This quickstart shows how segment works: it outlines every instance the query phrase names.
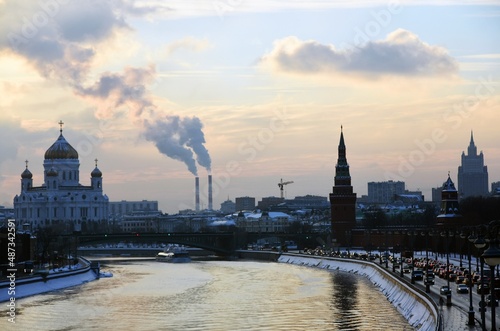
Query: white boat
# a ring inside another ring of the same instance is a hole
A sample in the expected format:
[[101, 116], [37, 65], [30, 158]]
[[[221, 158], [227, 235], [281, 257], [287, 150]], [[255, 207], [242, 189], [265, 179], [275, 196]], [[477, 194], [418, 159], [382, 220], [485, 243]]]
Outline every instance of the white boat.
[[185, 250], [179, 249], [175, 249], [177, 250], [171, 250], [160, 252], [158, 253], [156, 257], [156, 261], [160, 262], [179, 263], [183, 263], [190, 262], [191, 260], [189, 253]]

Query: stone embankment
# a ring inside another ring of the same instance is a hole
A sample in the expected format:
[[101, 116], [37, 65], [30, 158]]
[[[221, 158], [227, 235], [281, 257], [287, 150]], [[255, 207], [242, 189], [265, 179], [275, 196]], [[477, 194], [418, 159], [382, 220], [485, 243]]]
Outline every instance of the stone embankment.
[[92, 281], [98, 278], [98, 274], [91, 269], [91, 262], [81, 257], [77, 266], [71, 269], [65, 268], [57, 270], [52, 270], [44, 275], [37, 275], [0, 282], [0, 302], [11, 301], [13, 298], [16, 299], [42, 293], [48, 292], [73, 286]]

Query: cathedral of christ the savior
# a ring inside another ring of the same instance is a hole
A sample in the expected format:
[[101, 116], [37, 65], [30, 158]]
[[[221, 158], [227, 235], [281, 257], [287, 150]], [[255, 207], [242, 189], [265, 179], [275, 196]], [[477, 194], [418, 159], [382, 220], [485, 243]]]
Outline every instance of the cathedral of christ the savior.
[[60, 126], [60, 134], [57, 140], [45, 152], [43, 165], [44, 169], [44, 183], [39, 186], [33, 186], [33, 175], [28, 168], [28, 161], [26, 161], [26, 168], [21, 175], [21, 192], [14, 197], [14, 216], [19, 229], [35, 231], [40, 228], [49, 227], [55, 227], [58, 232], [70, 233], [74, 231], [93, 232], [107, 224], [109, 199], [103, 192], [102, 172], [97, 168], [97, 158], [95, 167], [90, 174], [90, 186], [80, 184], [80, 174], [79, 169], [80, 165], [78, 152], [67, 142], [62, 133], [62, 120]]

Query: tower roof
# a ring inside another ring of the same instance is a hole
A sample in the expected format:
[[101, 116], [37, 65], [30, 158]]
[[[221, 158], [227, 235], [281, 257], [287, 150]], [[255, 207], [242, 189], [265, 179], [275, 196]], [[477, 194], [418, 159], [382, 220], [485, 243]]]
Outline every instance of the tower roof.
[[26, 162], [26, 167], [22, 174], [21, 173], [21, 178], [26, 179], [32, 179], [33, 175], [32, 174], [28, 169], [28, 160], [24, 161]]
[[448, 178], [446, 182], [443, 183], [442, 190], [445, 191], [457, 191], [453, 182], [451, 179], [449, 174], [448, 173]]
[[98, 169], [97, 165], [97, 161], [99, 160], [95, 159], [95, 161], [96, 165], [94, 169], [91, 173], [91, 177], [102, 177], [102, 172]]
[[58, 138], [52, 145], [45, 153], [45, 159], [78, 159], [78, 153], [66, 140], [62, 134], [62, 126], [63, 122], [60, 120], [60, 134]]

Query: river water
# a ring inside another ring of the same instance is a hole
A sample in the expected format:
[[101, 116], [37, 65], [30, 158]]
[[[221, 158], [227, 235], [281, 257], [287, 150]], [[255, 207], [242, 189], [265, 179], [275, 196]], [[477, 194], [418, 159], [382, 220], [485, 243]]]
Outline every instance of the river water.
[[174, 330], [213, 331], [266, 330], [309, 330], [413, 330], [406, 321], [378, 290], [362, 277], [337, 271], [330, 271], [285, 264], [247, 261], [194, 261], [190, 263], [180, 264], [160, 263], [153, 261], [109, 262], [103, 266], [102, 270], [112, 272], [114, 276], [67, 289], [17, 300], [16, 325], [7, 322], [5, 304], [1, 308], [0, 330]]

